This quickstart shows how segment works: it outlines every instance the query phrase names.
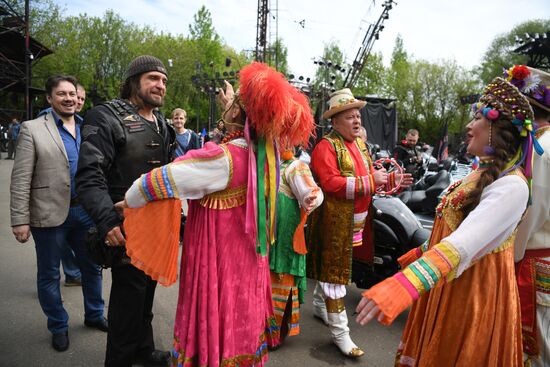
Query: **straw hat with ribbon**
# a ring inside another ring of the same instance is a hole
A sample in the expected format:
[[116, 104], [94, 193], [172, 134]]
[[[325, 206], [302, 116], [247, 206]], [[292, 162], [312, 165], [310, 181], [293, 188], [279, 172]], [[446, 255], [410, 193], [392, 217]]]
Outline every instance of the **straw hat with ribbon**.
[[339, 113], [349, 109], [355, 108], [359, 109], [363, 108], [367, 102], [356, 99], [349, 88], [345, 88], [334, 92], [330, 95], [329, 104], [329, 109], [323, 113], [323, 119], [328, 119]]

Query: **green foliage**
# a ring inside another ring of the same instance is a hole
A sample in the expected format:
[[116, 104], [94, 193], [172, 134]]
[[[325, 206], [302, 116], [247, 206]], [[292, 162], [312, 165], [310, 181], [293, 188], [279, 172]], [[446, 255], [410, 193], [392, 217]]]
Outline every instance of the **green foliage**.
[[354, 90], [354, 94], [358, 96], [365, 96], [369, 95], [384, 96], [384, 92], [387, 81], [387, 71], [383, 64], [383, 58], [381, 53], [370, 54], [366, 63], [358, 77]]
[[385, 89], [386, 96], [395, 98], [399, 119], [399, 127], [402, 134], [412, 127], [420, 131], [421, 140], [433, 144], [437, 141], [440, 129], [445, 123], [449, 124], [449, 133], [461, 134], [465, 123], [468, 117], [468, 106], [461, 105], [459, 98], [477, 92], [480, 87], [478, 81], [472, 73], [459, 66], [453, 61], [444, 61], [433, 63], [420, 60], [410, 60], [405, 50], [402, 39], [399, 35], [396, 40], [392, 55], [391, 66], [387, 73]]
[[[124, 73], [131, 60], [140, 55], [149, 54], [160, 58], [168, 69], [168, 82], [165, 103], [162, 110], [169, 118], [173, 109], [178, 107], [186, 109], [188, 113], [188, 127], [201, 130], [206, 124], [208, 113], [208, 95], [194, 86], [190, 78], [197, 73], [208, 78], [216, 77], [216, 71], [223, 80], [223, 72], [236, 71], [251, 61], [247, 56], [222, 43], [221, 37], [217, 34], [213, 25], [210, 13], [203, 5], [194, 17], [194, 23], [189, 26], [189, 36], [155, 32], [151, 27], [139, 26], [123, 19], [112, 11], [108, 11], [101, 17], [93, 17], [86, 14], [64, 17], [62, 9], [50, 0], [37, 0], [33, 5], [31, 17], [33, 36], [53, 51], [53, 55], [48, 56], [38, 61], [33, 68], [33, 86], [43, 87], [45, 80], [51, 75], [61, 73], [75, 75], [87, 91], [86, 109], [102, 101], [117, 97]], [[229, 68], [225, 66], [227, 56], [233, 62]], [[44, 99], [37, 104], [43, 107], [46, 103]]]
[[[157, 32], [152, 28], [128, 22], [112, 11], [107, 11], [101, 18], [83, 14], [76, 16], [64, 16], [64, 10], [53, 0], [32, 0], [30, 18], [32, 36], [55, 53], [41, 59], [33, 65], [33, 85], [42, 89], [47, 76], [62, 73], [75, 75], [88, 91], [87, 108], [102, 101], [116, 97], [127, 66], [134, 57], [145, 54], [153, 55], [161, 59], [168, 68], [168, 82], [166, 99], [163, 111], [168, 117], [175, 107], [187, 109], [189, 119], [188, 126], [199, 130], [206, 126], [208, 111], [208, 96], [203, 87], [213, 78], [235, 80], [229, 76], [229, 71], [236, 71], [253, 60], [243, 51], [237, 51], [225, 43], [215, 29], [210, 11], [203, 5], [197, 12], [186, 36]], [[495, 38], [475, 72], [462, 68], [453, 61], [428, 62], [411, 58], [407, 52], [401, 36], [397, 36], [389, 67], [384, 66], [381, 54], [371, 54], [356, 83], [354, 94], [395, 98], [401, 132], [413, 127], [420, 131], [422, 141], [435, 144], [441, 125], [448, 123], [450, 134], [461, 134], [468, 117], [468, 107], [460, 105], [459, 97], [480, 92], [482, 85], [478, 77], [487, 82], [511, 64], [525, 62], [525, 58], [511, 53], [516, 48], [515, 36], [524, 37], [525, 33], [538, 33], [550, 30], [550, 19], [529, 21], [516, 26], [508, 33]], [[331, 90], [341, 88], [346, 74], [325, 66], [318, 66], [314, 78], [312, 103], [327, 97]], [[268, 63], [284, 73], [288, 73], [288, 50], [281, 39], [277, 39], [270, 47]], [[336, 42], [325, 44], [322, 59], [347, 69], [343, 52]], [[22, 14], [24, 0], [3, 0]], [[194, 74], [200, 76], [203, 88], [192, 83], [191, 78]], [[231, 58], [231, 65], [226, 67], [226, 58]]]
[[268, 53], [266, 62], [271, 66], [282, 73], [286, 75], [289, 71], [288, 66], [288, 49], [283, 43], [282, 39], [278, 39], [271, 45], [270, 45]]
[[345, 75], [337, 71], [334, 68], [326, 66], [329, 61], [333, 65], [339, 65], [344, 67], [344, 55], [338, 44], [335, 42], [331, 42], [324, 45], [323, 56], [318, 60], [324, 63], [324, 65], [318, 65], [314, 78], [314, 90], [319, 91], [323, 91], [327, 94], [329, 94], [331, 89], [339, 89], [343, 84]]
[[527, 56], [513, 53], [513, 50], [520, 46], [515, 41], [516, 36], [523, 39], [525, 38], [525, 33], [533, 34], [538, 32], [541, 33], [550, 31], [550, 19], [539, 19], [527, 21], [516, 26], [508, 33], [497, 36], [493, 41], [484, 55], [480, 67], [476, 70], [482, 81], [486, 84], [492, 80], [495, 76], [501, 76], [504, 68], [508, 68], [515, 64], [525, 64], [528, 60]]

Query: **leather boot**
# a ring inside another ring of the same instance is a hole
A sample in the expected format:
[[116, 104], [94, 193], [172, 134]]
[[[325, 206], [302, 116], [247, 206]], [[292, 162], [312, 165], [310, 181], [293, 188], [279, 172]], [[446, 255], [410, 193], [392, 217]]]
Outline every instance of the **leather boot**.
[[314, 316], [322, 320], [326, 326], [327, 324], [328, 326], [327, 310], [326, 308], [324, 292], [317, 281], [315, 288], [313, 292], [313, 312]]
[[326, 298], [326, 304], [329, 328], [333, 341], [339, 348], [343, 354], [349, 357], [356, 358], [363, 356], [364, 352], [352, 341], [349, 331], [347, 314], [346, 312], [344, 303], [342, 298], [334, 300], [335, 299]]

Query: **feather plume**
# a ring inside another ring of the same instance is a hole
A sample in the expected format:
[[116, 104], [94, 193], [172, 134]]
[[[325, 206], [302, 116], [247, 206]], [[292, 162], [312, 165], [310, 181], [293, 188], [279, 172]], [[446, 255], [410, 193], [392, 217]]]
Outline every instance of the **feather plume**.
[[306, 96], [289, 84], [282, 74], [264, 64], [255, 62], [240, 70], [240, 85], [239, 96], [242, 101], [251, 125], [259, 136], [263, 136], [267, 139], [274, 139], [278, 144], [303, 145], [307, 145], [308, 141], [314, 130], [314, 119]]

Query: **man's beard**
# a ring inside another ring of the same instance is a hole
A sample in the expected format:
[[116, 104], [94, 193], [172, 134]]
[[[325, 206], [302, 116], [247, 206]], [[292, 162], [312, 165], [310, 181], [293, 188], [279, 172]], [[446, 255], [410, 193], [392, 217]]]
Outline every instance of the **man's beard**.
[[160, 101], [158, 101], [153, 98], [149, 95], [145, 95], [141, 90], [139, 91], [138, 92], [137, 97], [141, 99], [143, 104], [146, 105], [153, 107], [159, 107], [163, 106], [164, 98], [165, 97], [160, 97]]

